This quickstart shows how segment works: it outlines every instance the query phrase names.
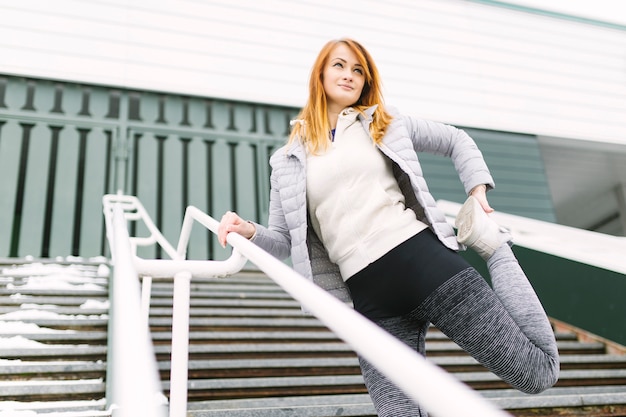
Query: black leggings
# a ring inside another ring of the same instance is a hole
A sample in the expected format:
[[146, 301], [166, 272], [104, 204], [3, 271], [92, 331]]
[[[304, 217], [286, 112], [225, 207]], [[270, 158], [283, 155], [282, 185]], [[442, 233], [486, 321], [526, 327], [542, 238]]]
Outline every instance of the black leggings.
[[373, 320], [407, 314], [418, 306], [437, 288], [451, 277], [470, 266], [460, 255], [442, 244], [430, 229], [426, 229], [401, 244], [370, 265], [348, 279], [347, 284], [351, 293], [355, 309], [365, 316]]

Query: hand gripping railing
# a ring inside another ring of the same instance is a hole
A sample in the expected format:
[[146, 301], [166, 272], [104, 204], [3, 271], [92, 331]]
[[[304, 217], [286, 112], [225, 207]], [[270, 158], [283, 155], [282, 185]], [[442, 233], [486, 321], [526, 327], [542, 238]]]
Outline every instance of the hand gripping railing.
[[237, 273], [248, 259], [264, 272], [355, 351], [371, 363], [413, 399], [427, 410], [440, 417], [474, 416], [487, 417], [502, 417], [508, 415], [447, 373], [334, 297], [240, 235], [231, 232], [227, 237], [227, 241], [235, 249], [227, 261], [193, 261], [184, 259], [193, 222], [197, 221], [216, 234], [219, 222], [194, 207], [187, 208], [176, 252], [167, 242], [153, 224], [138, 200], [129, 196], [105, 196], [105, 205], [116, 202], [128, 210], [127, 218], [135, 220], [141, 217], [152, 234], [147, 238], [129, 238], [134, 251], [139, 244], [159, 243], [173, 260], [147, 260], [139, 258], [133, 253], [135, 267], [139, 275], [158, 277], [174, 277], [174, 298], [173, 325], [181, 324], [179, 330], [172, 333], [172, 376], [170, 380], [170, 417], [182, 417], [186, 415], [189, 294], [190, 280], [194, 277], [217, 277]]

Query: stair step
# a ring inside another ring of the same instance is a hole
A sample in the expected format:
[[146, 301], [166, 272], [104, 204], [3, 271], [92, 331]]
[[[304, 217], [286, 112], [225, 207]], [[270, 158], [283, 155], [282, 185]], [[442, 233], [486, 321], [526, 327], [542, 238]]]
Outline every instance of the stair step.
[[[219, 308], [211, 307], [192, 307], [190, 310], [190, 317], [205, 317], [220, 318], [224, 317], [231, 318], [238, 318], [242, 317], [249, 318], [286, 318], [299, 319], [308, 318], [302, 314], [301, 309], [285, 308], [246, 308], [224, 307]], [[167, 317], [171, 318], [173, 310], [172, 308], [160, 307], [150, 309], [150, 317]]]
[[[272, 377], [268, 376], [257, 377], [248, 375], [243, 377], [236, 376], [206, 379], [190, 379], [188, 385], [190, 398], [208, 399], [213, 398], [235, 398], [271, 396], [276, 394], [287, 395], [295, 395], [331, 393], [345, 393], [366, 392], [362, 377], [356, 367], [351, 375], [342, 374], [338, 375], [314, 375], [292, 376], [287, 372]], [[585, 386], [592, 380], [597, 385], [626, 385], [626, 370], [595, 370], [593, 371], [563, 371], [556, 387]], [[511, 387], [496, 376], [487, 370], [480, 372], [459, 372], [454, 374], [455, 378], [476, 390], [494, 389], [498, 388], [505, 389]]]
[[[77, 300], [99, 298], [108, 296], [108, 291], [106, 287], [101, 289], [63, 289], [63, 293], [65, 302], [60, 303], [60, 305], [75, 305]], [[8, 289], [0, 288], [0, 296], [4, 295], [9, 296], [17, 293], [21, 294], [18, 300], [23, 302], [23, 300], [37, 296], [43, 296], [58, 297], [59, 289], [27, 288], [29, 287], [21, 288], [17, 286], [13, 289]]]
[[576, 369], [603, 369], [622, 368], [626, 369], [626, 355], [604, 354], [597, 354], [577, 355], [560, 355], [561, 370]]
[[[283, 329], [290, 328], [301, 328], [327, 330], [316, 318], [301, 318], [297, 319], [287, 318], [261, 318], [239, 317], [230, 318], [214, 317], [190, 317], [189, 321], [190, 327], [201, 328], [216, 328], [220, 327], [235, 328], [253, 328], [257, 329], [270, 328], [279, 328]], [[149, 321], [151, 327], [171, 327], [172, 323], [172, 318], [155, 318], [151, 317]]]
[[347, 416], [352, 417], [375, 417], [376, 413], [368, 394], [355, 394], [351, 395], [311, 396], [278, 397], [270, 398], [202, 401], [189, 403], [188, 417], [295, 417]]
[[[259, 300], [290, 300], [293, 304], [293, 300], [287, 293], [281, 292], [264, 292], [242, 291], [215, 291], [212, 289], [192, 289], [191, 290], [194, 294], [194, 298], [201, 299], [205, 298], [209, 299], [236, 299]], [[152, 289], [151, 296], [155, 298], [164, 298], [168, 299], [172, 297], [173, 291]]]
[[87, 344], [95, 342], [99, 344], [106, 344], [108, 335], [106, 331], [79, 331], [73, 330], [71, 331], [60, 331], [49, 333], [45, 332], [29, 333], [24, 332], [18, 333], [0, 333], [0, 338], [24, 337], [30, 340], [49, 344], [60, 343], [66, 344], [70, 342], [76, 344]]
[[[316, 375], [343, 374], [360, 374], [357, 356], [347, 357], [278, 358], [260, 359], [256, 358], [248, 359], [228, 359], [194, 360], [189, 361], [188, 366], [190, 378], [227, 378], [247, 376]], [[598, 376], [612, 381], [623, 377], [625, 358], [617, 355], [606, 357], [602, 355], [594, 355], [583, 362], [584, 368], [573, 366], [581, 363], [584, 356], [573, 356], [565, 355], [561, 357], [561, 364], [572, 364], [568, 369], [562, 371], [561, 380], [574, 377], [580, 379], [582, 374], [590, 378]], [[453, 373], [474, 372], [485, 372], [485, 368], [470, 356], [441, 356], [430, 358], [431, 362]], [[169, 372], [171, 365], [170, 361], [164, 360], [159, 363], [159, 369], [163, 372]], [[605, 367], [596, 366], [590, 368], [591, 364], [605, 365]], [[598, 373], [605, 370], [618, 372]]]
[[[240, 344], [234, 343], [230, 344], [226, 343], [210, 344], [189, 344], [189, 354], [192, 359], [243, 358], [259, 358], [276, 357], [280, 358], [297, 357], [307, 357], [327, 355], [334, 356], [354, 356], [354, 352], [344, 343], [318, 343], [314, 344], [304, 343], [283, 344], [279, 343], [260, 343]], [[171, 352], [170, 347], [166, 345], [155, 345], [155, 353], [163, 360], [167, 360]]]
[[[582, 386], [587, 385], [591, 382], [596, 385], [622, 385], [626, 384], [626, 369], [619, 369], [615, 370], [566, 370], [560, 372], [559, 380], [555, 386], [559, 387], [570, 386]], [[490, 372], [466, 372], [464, 373], [455, 373], [454, 376], [459, 380], [469, 385], [475, 389], [489, 389], [492, 387], [509, 388], [508, 384], [504, 383], [500, 378]]]
[[[317, 396], [273, 397], [253, 399], [245, 399], [200, 401], [190, 403], [188, 417], [267, 417], [280, 416], [317, 417], [338, 415], [372, 417], [376, 416], [371, 400], [367, 394], [354, 394], [352, 395]], [[611, 403], [618, 404], [626, 404], [626, 386], [612, 386], [606, 387], [551, 388], [540, 394], [534, 395], [527, 395], [513, 389], [504, 389], [479, 391], [479, 394], [500, 408], [511, 411], [524, 409], [533, 410], [544, 408], [558, 409], [596, 405]], [[540, 415], [557, 415], [546, 410]]]
[[36, 380], [20, 381], [0, 381], [0, 390], [3, 400], [18, 400], [26, 398], [30, 401], [35, 400], [42, 401], [58, 399], [60, 397], [67, 400], [74, 399], [85, 399], [96, 400], [104, 397], [105, 387], [105, 383], [100, 379], [82, 379], [84, 380], [40, 381]]
[[[189, 379], [202, 379], [265, 377], [298, 376], [360, 375], [359, 363], [356, 357], [331, 358], [325, 357], [318, 358], [287, 358], [259, 359], [195, 360], [189, 361], [188, 368]], [[164, 379], [168, 379], [172, 364], [168, 361], [160, 361], [159, 367]]]
[[[601, 343], [591, 342], [584, 343], [571, 341], [557, 341], [557, 345], [560, 353], [565, 354], [585, 353], [594, 354], [603, 353], [605, 348], [604, 344]], [[448, 355], [452, 354], [457, 355], [464, 355], [468, 354], [455, 343], [451, 341], [441, 342], [429, 342], [427, 339], [426, 344], [426, 351], [428, 357], [443, 355]]]
[[96, 362], [72, 361], [54, 361], [54, 362], [11, 360], [2, 360], [0, 363], [0, 379], [22, 380], [51, 378], [64, 380], [73, 379], [86, 379], [103, 378], [106, 371], [106, 363], [100, 361]]
[[70, 306], [62, 306], [50, 308], [39, 304], [32, 304], [32, 307], [26, 308], [22, 307], [17, 311], [15, 306], [11, 307], [0, 307], [0, 321], [4, 320], [11, 319], [11, 316], [17, 316], [19, 321], [19, 316], [22, 316], [30, 314], [35, 315], [38, 313], [43, 314], [52, 314], [76, 316], [80, 317], [85, 316], [106, 315], [108, 312], [108, 308], [83, 308], [79, 306], [74, 307]]
[[[504, 389], [479, 391], [480, 394], [499, 407], [510, 411], [527, 409], [532, 410], [544, 409], [543, 414], [536, 412], [531, 415], [574, 415], [573, 410], [568, 413], [562, 410], [566, 409], [587, 407], [586, 412], [578, 415], [596, 416], [600, 415], [593, 407], [609, 404], [613, 407], [613, 415], [624, 415], [626, 400], [626, 385], [615, 385], [617, 386], [557, 387], [551, 388], [539, 394], [529, 395], [513, 389]], [[562, 411], [558, 414], [551, 414], [547, 412], [551, 409], [558, 409]]]
[[[243, 343], [247, 341], [278, 341], [288, 343], [291, 341], [333, 341], [338, 342], [339, 340], [333, 332], [321, 329], [314, 331], [303, 330], [297, 331], [282, 330], [264, 331], [254, 329], [244, 331], [192, 331], [188, 334], [194, 343], [203, 342], [209, 343], [213, 341], [235, 341]], [[171, 332], [152, 331], [152, 340], [156, 342], [171, 342]], [[426, 336], [426, 341], [450, 341], [447, 337], [439, 332], [428, 332]]]
[[7, 293], [13, 295], [17, 292], [19, 292], [19, 297], [1, 297], [2, 299], [0, 305], [13, 307], [13, 309], [18, 308], [23, 304], [42, 305], [50, 305], [58, 307], [56, 308], [69, 307], [78, 307], [91, 300], [99, 300], [104, 301], [108, 299], [108, 292], [100, 292], [96, 295], [90, 295], [83, 292], [76, 296], [60, 296], [58, 290], [52, 295], [33, 295], [25, 294], [23, 290]]
[[67, 358], [79, 358], [82, 360], [103, 360], [106, 358], [107, 346], [68, 345], [56, 345], [48, 345], [38, 348], [0, 348], [0, 358], [9, 359], [18, 359], [29, 360], [31, 359], [40, 360], [44, 359], [49, 360], [63, 360]]
[[[265, 397], [279, 395], [287, 396], [296, 395], [316, 395], [327, 394], [332, 395], [352, 393], [367, 393], [362, 376], [358, 375], [314, 376], [290, 377], [292, 376], [245, 378], [197, 379], [188, 381], [188, 396], [190, 400], [202, 400], [215, 399]], [[169, 391], [169, 381], [163, 381], [164, 390]]]
[[[302, 311], [298, 302], [290, 298], [280, 299], [263, 299], [263, 300], [239, 298], [236, 299], [230, 298], [215, 299], [211, 298], [197, 298], [195, 294], [190, 301], [191, 308], [250, 308], [272, 308], [284, 310], [298, 310], [302, 316]], [[151, 308], [163, 308], [172, 306], [172, 294], [169, 294], [165, 297], [155, 297], [152, 292]]]
[[41, 327], [53, 328], [70, 329], [80, 330], [86, 328], [97, 328], [106, 327], [108, 323], [108, 318], [87, 318], [69, 316], [62, 318], [56, 318], [52, 319], [46, 318], [20, 318], [19, 322], [28, 323], [34, 323]]
[[0, 416], [4, 416], [29, 417], [34, 415], [46, 417], [109, 417], [112, 413], [106, 409], [106, 400], [104, 398], [97, 400], [54, 401], [0, 401]]

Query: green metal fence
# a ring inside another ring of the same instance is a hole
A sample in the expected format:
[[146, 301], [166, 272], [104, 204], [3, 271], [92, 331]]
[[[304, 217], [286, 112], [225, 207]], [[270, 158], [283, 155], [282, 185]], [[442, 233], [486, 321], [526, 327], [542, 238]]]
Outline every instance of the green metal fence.
[[[185, 207], [190, 204], [214, 215], [233, 209], [250, 219], [261, 221], [267, 218], [267, 196], [269, 192], [269, 156], [273, 149], [284, 142], [295, 109], [214, 100], [51, 81], [0, 75], [0, 257], [106, 256], [106, 252], [101, 200], [103, 194], [120, 191], [137, 196], [142, 200], [167, 238], [175, 239], [179, 233]], [[190, 248], [190, 258], [222, 257], [221, 248], [208, 234], [192, 237], [195, 241]]]

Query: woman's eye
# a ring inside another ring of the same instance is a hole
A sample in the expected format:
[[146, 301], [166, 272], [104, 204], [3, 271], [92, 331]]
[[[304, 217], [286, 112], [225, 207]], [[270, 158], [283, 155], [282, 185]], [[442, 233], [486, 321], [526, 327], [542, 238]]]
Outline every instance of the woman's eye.
[[343, 64], [339, 62], [337, 62], [332, 65], [335, 67], [343, 68]]
[[354, 71], [359, 74], [362, 75], [363, 75], [363, 70], [360, 68], [355, 68]]

